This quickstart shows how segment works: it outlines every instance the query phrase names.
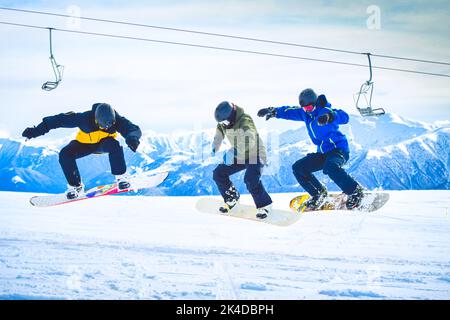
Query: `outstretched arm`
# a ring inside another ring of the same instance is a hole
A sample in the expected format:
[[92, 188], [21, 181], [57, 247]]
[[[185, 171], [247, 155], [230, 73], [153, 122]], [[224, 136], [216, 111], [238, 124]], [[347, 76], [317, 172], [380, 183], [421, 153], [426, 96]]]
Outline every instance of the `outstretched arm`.
[[29, 139], [38, 137], [47, 133], [52, 129], [61, 128], [71, 128], [78, 127], [82, 116], [82, 113], [69, 112], [67, 113], [62, 113], [57, 115], [45, 117], [42, 122], [38, 125], [33, 127], [29, 127], [24, 130], [21, 135]]
[[47, 126], [49, 130], [59, 128], [74, 128], [79, 126], [82, 120], [82, 117], [83, 113], [77, 113], [70, 111], [72, 112], [63, 113], [56, 115], [43, 118], [43, 122]]
[[284, 106], [283, 107], [275, 108], [276, 112], [275, 118], [290, 120], [299, 121], [305, 121], [305, 112], [302, 108], [298, 107]]

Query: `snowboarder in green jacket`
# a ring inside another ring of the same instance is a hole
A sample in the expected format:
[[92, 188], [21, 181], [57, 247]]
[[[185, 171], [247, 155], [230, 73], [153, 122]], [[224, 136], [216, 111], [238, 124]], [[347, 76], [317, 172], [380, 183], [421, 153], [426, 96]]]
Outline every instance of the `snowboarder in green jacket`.
[[256, 217], [260, 219], [266, 218], [271, 212], [272, 199], [265, 189], [260, 179], [263, 166], [266, 164], [267, 160], [266, 150], [251, 117], [240, 107], [233, 103], [225, 101], [218, 105], [215, 111], [215, 119], [218, 123], [213, 143], [213, 154], [218, 151], [225, 137], [229, 140], [231, 147], [225, 154], [223, 163], [217, 166], [213, 173], [213, 178], [226, 204], [218, 210], [225, 214], [232, 209], [238, 202], [240, 197], [239, 193], [231, 181], [230, 176], [245, 169], [244, 182], [253, 199], [257, 209]]

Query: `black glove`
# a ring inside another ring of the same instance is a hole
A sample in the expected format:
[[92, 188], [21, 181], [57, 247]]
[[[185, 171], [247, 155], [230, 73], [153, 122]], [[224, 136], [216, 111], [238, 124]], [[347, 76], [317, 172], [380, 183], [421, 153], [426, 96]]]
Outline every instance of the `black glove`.
[[266, 120], [270, 120], [269, 119], [276, 116], [276, 112], [275, 108], [271, 107], [267, 108], [264, 108], [259, 110], [257, 114], [259, 117], [263, 117], [266, 116]]
[[326, 107], [328, 103], [327, 99], [325, 95], [321, 94], [322, 95], [319, 95], [316, 102], [316, 106], [322, 107]]
[[36, 128], [36, 126], [30, 127], [27, 128], [23, 131], [22, 136], [27, 138], [28, 139], [36, 138], [37, 137], [43, 135], [49, 131], [49, 130], [45, 122], [41, 122]]
[[326, 113], [318, 118], [318, 125], [321, 126], [331, 123], [334, 121], [334, 113]]
[[126, 143], [130, 149], [135, 153], [140, 143], [139, 139], [138, 138], [134, 136], [131, 136], [126, 138]]
[[36, 127], [28, 127], [23, 131], [22, 136], [28, 139], [34, 138], [38, 136], [36, 132]]

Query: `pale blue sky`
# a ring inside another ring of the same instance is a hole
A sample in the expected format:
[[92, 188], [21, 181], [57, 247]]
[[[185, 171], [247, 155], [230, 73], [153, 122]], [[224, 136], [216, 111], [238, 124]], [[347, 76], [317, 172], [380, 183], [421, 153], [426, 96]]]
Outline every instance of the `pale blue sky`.
[[[71, 110], [80, 111], [88, 109], [95, 102], [108, 102], [143, 128], [161, 132], [213, 127], [213, 109], [222, 100], [231, 100], [242, 106], [254, 117], [259, 107], [297, 104], [298, 93], [306, 86], [328, 95], [331, 104], [355, 114], [353, 95], [368, 76], [368, 70], [362, 68], [176, 46], [63, 33], [54, 33], [55, 57], [66, 69], [61, 86], [49, 93], [40, 89], [41, 84], [52, 77], [48, 56], [48, 36], [45, 30], [27, 29], [0, 25], [0, 131], [18, 137], [25, 126], [39, 123], [43, 116]], [[65, 13], [75, 4], [81, 11], [81, 15], [156, 25], [238, 35], [375, 53], [445, 61], [450, 62], [450, 4], [446, 1], [220, 1], [97, 1], [93, 4], [88, 1], [0, 1], [0, 6]], [[375, 104], [404, 117], [424, 121], [449, 120], [450, 96], [450, 79], [374, 70]], [[81, 21], [80, 30], [228, 47], [359, 63], [367, 63], [364, 57], [210, 37]], [[73, 27], [68, 19], [4, 11], [0, 10], [0, 20], [64, 28]], [[450, 74], [450, 67], [375, 59], [373, 64]], [[365, 23], [370, 16], [365, 10], [371, 5], [378, 5], [381, 13], [380, 30], [370, 30]], [[296, 124], [285, 122], [270, 123], [257, 119], [257, 125], [262, 128], [274, 127], [280, 129], [295, 128]], [[54, 136], [70, 134], [74, 131], [63, 130]]]

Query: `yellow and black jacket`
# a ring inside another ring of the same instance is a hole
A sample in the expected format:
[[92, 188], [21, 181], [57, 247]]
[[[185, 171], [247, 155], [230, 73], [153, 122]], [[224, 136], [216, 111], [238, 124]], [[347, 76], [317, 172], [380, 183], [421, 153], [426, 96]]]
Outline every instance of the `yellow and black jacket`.
[[117, 132], [113, 133], [109, 133], [101, 130], [90, 132], [87, 133], [80, 129], [77, 134], [75, 140], [84, 144], [93, 144], [97, 143], [101, 140], [108, 137], [116, 138], [117, 136]]
[[94, 104], [91, 110], [81, 113], [69, 112], [43, 118], [43, 122], [38, 126], [41, 130], [40, 134], [42, 135], [48, 132], [52, 129], [61, 128], [74, 128], [78, 127], [79, 131], [76, 137], [76, 140], [84, 144], [95, 144], [108, 137], [117, 138], [117, 131], [126, 139], [135, 135], [139, 140], [142, 134], [140, 128], [124, 117], [120, 116], [116, 111], [116, 120], [113, 126], [106, 130], [100, 130], [95, 121], [95, 111], [98, 104]]

